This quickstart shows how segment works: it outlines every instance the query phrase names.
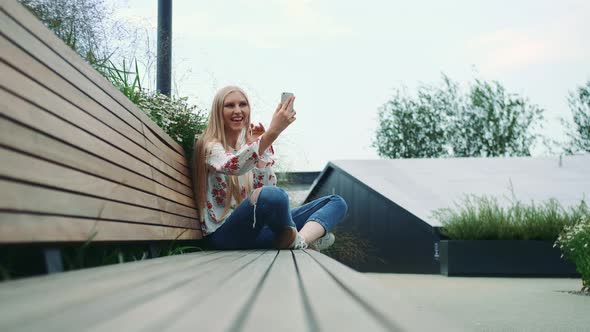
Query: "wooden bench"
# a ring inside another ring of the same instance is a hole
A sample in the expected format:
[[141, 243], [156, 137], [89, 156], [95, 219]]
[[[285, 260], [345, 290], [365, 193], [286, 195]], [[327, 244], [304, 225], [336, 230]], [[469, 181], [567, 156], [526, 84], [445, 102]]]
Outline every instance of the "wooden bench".
[[0, 14], [0, 47], [2, 51], [0, 62], [0, 189], [0, 243], [42, 242], [47, 243], [85, 241], [92, 238], [94, 242], [188, 239], [200, 239], [201, 233], [195, 210], [188, 164], [181, 147], [152, 122], [148, 117], [22, 7], [13, 1], [3, 1]]
[[[82, 243], [90, 239], [97, 243], [201, 239], [201, 234], [193, 202], [189, 168], [183, 150], [134, 105], [15, 1], [1, 0], [0, 9], [0, 246], [41, 244], [49, 248], [68, 243]], [[424, 313], [404, 304], [404, 300], [377, 287], [362, 275], [319, 253], [312, 251], [208, 251], [79, 270], [0, 283], [0, 331], [81, 331], [243, 330], [288, 331], [348, 330], [389, 331], [405, 328], [440, 328], [440, 322], [424, 319]], [[58, 249], [46, 251], [50, 270], [61, 270]]]

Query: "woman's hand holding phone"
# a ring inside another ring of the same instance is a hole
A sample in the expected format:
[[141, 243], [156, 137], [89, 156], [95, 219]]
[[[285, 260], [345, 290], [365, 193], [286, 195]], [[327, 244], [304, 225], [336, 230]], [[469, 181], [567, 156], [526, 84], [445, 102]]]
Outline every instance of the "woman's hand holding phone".
[[259, 151], [261, 153], [267, 149], [278, 137], [286, 128], [296, 120], [296, 112], [292, 110], [292, 107], [295, 97], [292, 95], [287, 98], [286, 102], [280, 103], [277, 107], [273, 115], [269, 128], [262, 137], [260, 144]]
[[292, 123], [296, 120], [296, 112], [292, 108], [295, 97], [292, 95], [288, 97], [284, 103], [279, 103], [269, 126], [269, 132], [276, 133], [277, 137], [281, 133]]

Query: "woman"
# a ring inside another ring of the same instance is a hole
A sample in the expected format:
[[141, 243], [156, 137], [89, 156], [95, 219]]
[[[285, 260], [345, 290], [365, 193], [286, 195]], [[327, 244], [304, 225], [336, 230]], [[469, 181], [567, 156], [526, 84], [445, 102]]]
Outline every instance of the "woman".
[[256, 248], [303, 249], [309, 246], [318, 250], [326, 248], [334, 242], [334, 235], [329, 231], [345, 216], [347, 205], [341, 197], [334, 195], [322, 198], [291, 210], [287, 193], [276, 186], [276, 177], [272, 168], [274, 151], [271, 145], [285, 129], [295, 121], [296, 112], [289, 110], [295, 98], [291, 96], [286, 103], [278, 105], [267, 131], [261, 124], [255, 126], [250, 123], [250, 104], [244, 91], [234, 86], [228, 86], [218, 91], [213, 101], [207, 127], [195, 144], [194, 183], [196, 201], [200, 217], [203, 233], [212, 245], [219, 249], [243, 249]]

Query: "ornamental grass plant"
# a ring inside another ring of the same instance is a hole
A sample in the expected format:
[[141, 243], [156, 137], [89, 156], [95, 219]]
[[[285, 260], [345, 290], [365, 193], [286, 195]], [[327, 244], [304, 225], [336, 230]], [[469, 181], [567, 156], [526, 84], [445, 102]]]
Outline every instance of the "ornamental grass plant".
[[460, 203], [455, 204], [455, 208], [445, 208], [434, 211], [433, 216], [440, 221], [443, 226], [441, 230], [442, 235], [453, 240], [540, 240], [555, 241], [564, 227], [573, 225], [583, 217], [590, 218], [590, 211], [584, 199], [576, 206], [565, 208], [554, 198], [538, 204], [533, 202], [527, 204], [515, 199], [510, 200], [508, 205], [501, 205], [496, 198], [487, 196], [466, 195]]

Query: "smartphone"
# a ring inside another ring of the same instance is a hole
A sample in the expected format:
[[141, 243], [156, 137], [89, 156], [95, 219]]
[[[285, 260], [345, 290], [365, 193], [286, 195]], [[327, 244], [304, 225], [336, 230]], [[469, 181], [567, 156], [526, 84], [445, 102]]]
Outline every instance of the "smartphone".
[[[288, 92], [283, 92], [281, 96], [281, 104], [284, 104], [287, 100], [287, 99], [295, 94]], [[288, 111], [292, 112], [293, 110], [293, 102], [288, 110]]]

